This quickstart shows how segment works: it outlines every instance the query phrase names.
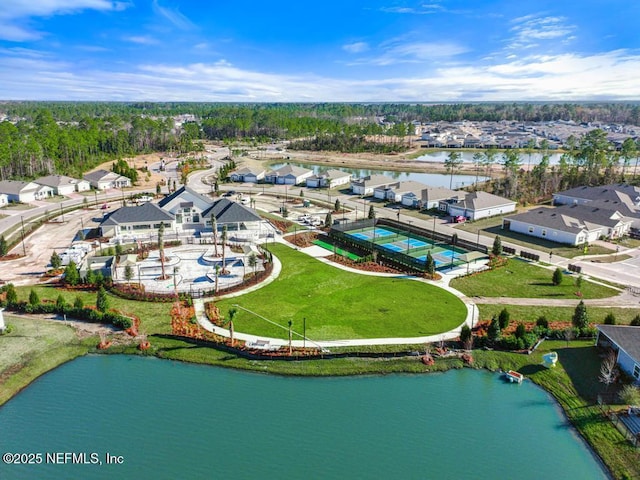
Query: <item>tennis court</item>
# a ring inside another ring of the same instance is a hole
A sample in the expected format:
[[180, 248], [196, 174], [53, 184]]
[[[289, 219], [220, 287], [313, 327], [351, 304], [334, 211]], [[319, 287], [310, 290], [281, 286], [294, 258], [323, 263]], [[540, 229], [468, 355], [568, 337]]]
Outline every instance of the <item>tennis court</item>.
[[343, 232], [357, 239], [363, 241], [371, 242], [385, 249], [395, 253], [401, 253], [414, 258], [425, 263], [429, 252], [434, 260], [436, 268], [445, 268], [458, 265], [464, 263], [460, 257], [469, 252], [461, 248], [442, 243], [436, 243], [430, 239], [405, 231], [398, 230], [388, 226], [384, 228], [378, 227], [368, 227], [352, 231]]

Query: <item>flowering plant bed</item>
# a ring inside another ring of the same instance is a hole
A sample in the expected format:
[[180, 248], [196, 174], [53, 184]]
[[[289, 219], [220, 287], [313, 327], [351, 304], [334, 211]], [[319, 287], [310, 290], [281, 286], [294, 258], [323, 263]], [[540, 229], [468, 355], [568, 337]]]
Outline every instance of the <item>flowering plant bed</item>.
[[345, 265], [358, 270], [381, 273], [389, 273], [396, 274], [403, 273], [398, 270], [387, 266], [381, 265], [375, 262], [363, 262], [361, 263], [355, 262], [345, 257], [338, 255], [332, 255], [327, 258], [331, 261]]

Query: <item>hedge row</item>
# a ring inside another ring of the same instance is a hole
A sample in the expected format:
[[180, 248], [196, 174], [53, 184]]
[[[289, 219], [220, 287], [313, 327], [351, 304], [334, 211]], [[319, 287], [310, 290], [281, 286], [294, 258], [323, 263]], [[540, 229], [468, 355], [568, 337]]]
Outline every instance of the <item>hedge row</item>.
[[89, 308], [77, 308], [68, 305], [60, 306], [54, 303], [43, 303], [32, 305], [27, 302], [22, 301], [16, 303], [8, 304], [5, 302], [0, 302], [0, 306], [5, 307], [10, 310], [21, 313], [36, 314], [53, 314], [66, 315], [72, 318], [95, 323], [111, 324], [117, 328], [126, 329], [131, 327], [133, 323], [131, 318], [112, 312], [102, 312]]

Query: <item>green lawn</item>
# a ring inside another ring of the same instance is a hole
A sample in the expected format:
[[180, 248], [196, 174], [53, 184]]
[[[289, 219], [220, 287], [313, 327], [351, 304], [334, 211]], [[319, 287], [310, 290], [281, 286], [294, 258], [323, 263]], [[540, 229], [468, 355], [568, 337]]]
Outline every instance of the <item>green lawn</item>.
[[[502, 309], [506, 307], [510, 314], [511, 321], [534, 322], [541, 316], [545, 316], [548, 321], [570, 322], [576, 306], [559, 307], [535, 306], [526, 306], [502, 304], [478, 304], [479, 312], [481, 320], [491, 320], [492, 316], [497, 316]], [[605, 316], [609, 313], [614, 313], [617, 324], [629, 324], [636, 315], [640, 314], [640, 304], [637, 309], [633, 308], [609, 308], [603, 307], [587, 306], [587, 310], [590, 323], [603, 323]], [[576, 298], [575, 305], [579, 302]]]
[[[303, 319], [306, 318], [307, 337], [316, 340], [331, 340], [351, 338], [414, 337], [436, 334], [447, 331], [460, 325], [466, 316], [466, 308], [461, 300], [442, 289], [422, 282], [401, 278], [386, 278], [351, 273], [322, 263], [313, 258], [285, 246], [276, 244], [268, 246], [283, 264], [282, 272], [274, 282], [254, 292], [216, 303], [224, 316], [234, 303], [259, 314], [284, 327], [291, 319], [294, 331], [303, 333]], [[287, 329], [278, 327], [240, 309], [234, 322], [236, 331], [287, 339]]]
[[[527, 298], [556, 298], [577, 299], [575, 281], [576, 275], [565, 275], [562, 284], [556, 287], [552, 283], [553, 271], [528, 262], [512, 258], [505, 266], [473, 275], [453, 280], [450, 285], [468, 296]], [[584, 280], [581, 289], [584, 299], [606, 298], [617, 295], [618, 291], [612, 288], [589, 282]]]
[[0, 406], [18, 391], [26, 386], [35, 378], [63, 363], [85, 353], [88, 349], [78, 339], [74, 329], [61, 323], [49, 322], [17, 317], [4, 313], [5, 322], [13, 328], [10, 334], [0, 335]]

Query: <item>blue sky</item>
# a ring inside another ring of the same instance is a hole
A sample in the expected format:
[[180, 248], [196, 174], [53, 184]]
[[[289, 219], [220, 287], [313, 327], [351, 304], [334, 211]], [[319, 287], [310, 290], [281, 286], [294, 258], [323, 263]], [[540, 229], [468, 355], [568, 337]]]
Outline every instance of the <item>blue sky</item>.
[[380, 101], [415, 101], [640, 100], [640, 2], [625, 0], [525, 0], [432, 0], [302, 1], [168, 0], [0, 0], [0, 99], [61, 100], [235, 101], [255, 102]]

